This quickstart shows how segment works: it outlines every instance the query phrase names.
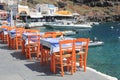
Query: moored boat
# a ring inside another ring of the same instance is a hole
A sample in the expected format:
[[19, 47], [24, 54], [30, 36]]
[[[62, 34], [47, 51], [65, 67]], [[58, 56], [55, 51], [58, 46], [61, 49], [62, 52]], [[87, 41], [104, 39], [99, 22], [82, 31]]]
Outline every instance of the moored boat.
[[92, 46], [90, 47], [95, 46], [100, 46], [104, 45], [104, 42], [102, 41], [90, 41], [89, 43], [89, 47]]
[[46, 23], [43, 25], [47, 27], [46, 28], [60, 29], [64, 29], [68, 30], [75, 29], [88, 29], [93, 27], [88, 23], [83, 23], [75, 24], [75, 23], [71, 21], [66, 21], [63, 20], [59, 21]]

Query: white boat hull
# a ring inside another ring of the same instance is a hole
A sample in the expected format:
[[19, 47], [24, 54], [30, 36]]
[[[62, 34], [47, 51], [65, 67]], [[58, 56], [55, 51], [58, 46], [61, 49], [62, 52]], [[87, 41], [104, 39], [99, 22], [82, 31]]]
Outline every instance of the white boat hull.
[[97, 41], [93, 42], [93, 41], [89, 43], [89, 46], [100, 46], [104, 44], [105, 43], [101, 41]]
[[46, 22], [32, 22], [27, 24], [29, 25], [27, 26], [32, 27], [37, 27], [44, 26], [42, 25]]
[[54, 24], [45, 24], [44, 26], [48, 27], [47, 28], [60, 29], [82, 29], [86, 28], [84, 29], [92, 28], [92, 26], [87, 24], [73, 24], [69, 25], [68, 23], [68, 25], [64, 25]]

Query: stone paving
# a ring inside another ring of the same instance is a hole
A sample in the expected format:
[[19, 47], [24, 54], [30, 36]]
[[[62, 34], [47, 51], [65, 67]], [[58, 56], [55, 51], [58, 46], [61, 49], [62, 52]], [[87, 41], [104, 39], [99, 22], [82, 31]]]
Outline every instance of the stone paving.
[[75, 73], [72, 75], [68, 72], [65, 73], [64, 77], [61, 77], [60, 73], [54, 74], [50, 72], [49, 67], [50, 66], [42, 66], [40, 65], [40, 61], [38, 60], [33, 59], [33, 61], [31, 61], [25, 58], [25, 57], [26, 56], [21, 54], [21, 50], [16, 51], [16, 50], [9, 49], [7, 45], [8, 44], [2, 44], [4, 43], [0, 42], [0, 80], [110, 80], [106, 78], [105, 77], [98, 74], [93, 71], [89, 70], [89, 69], [85, 72], [82, 71], [84, 70], [80, 70]]

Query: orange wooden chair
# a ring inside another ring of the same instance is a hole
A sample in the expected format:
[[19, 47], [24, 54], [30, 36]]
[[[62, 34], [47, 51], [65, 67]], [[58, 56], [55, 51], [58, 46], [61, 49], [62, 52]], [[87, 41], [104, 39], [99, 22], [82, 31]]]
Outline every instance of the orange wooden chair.
[[[48, 64], [48, 60], [50, 56], [49, 54], [50, 50], [51, 49], [45, 46], [41, 45], [41, 49], [40, 47], [41, 51], [41, 57], [40, 61], [41, 65], [47, 65]], [[53, 34], [47, 34], [49, 33], [42, 35], [42, 38], [55, 38], [55, 35]]]
[[40, 31], [39, 30], [29, 29], [25, 29], [25, 32], [30, 33], [39, 33]]
[[[12, 41], [10, 37], [10, 34], [8, 32], [8, 46], [9, 48], [13, 46], [11, 45], [13, 45], [11, 41]], [[10, 26], [12, 27], [9, 27], [8, 31], [10, 31], [14, 29], [16, 29], [16, 27], [14, 26]]]
[[28, 42], [25, 47], [26, 49], [25, 48], [26, 52], [26, 57], [30, 59], [31, 60], [32, 59], [31, 55], [34, 54], [36, 55], [37, 59], [39, 58], [40, 54], [40, 35], [36, 34], [32, 34], [34, 35], [29, 35], [28, 38]]
[[59, 32], [54, 33], [56, 34], [56, 38], [57, 37], [63, 36], [63, 33], [58, 31]]
[[[39, 30], [27, 29], [26, 28], [24, 32], [26, 33], [30, 33], [37, 34], [39, 33]], [[25, 54], [25, 41], [26, 40], [22, 39], [22, 54]]]
[[[76, 59], [78, 63], [79, 61], [79, 65], [81, 68], [84, 67], [84, 73], [86, 71], [87, 57], [88, 52], [88, 48], [89, 38], [79, 38], [74, 40], [75, 44], [76, 54]], [[80, 45], [80, 43], [81, 43], [81, 44]]]
[[61, 76], [64, 76], [64, 70], [65, 72], [64, 67], [67, 66], [67, 70], [72, 69], [70, 70], [72, 75], [74, 72], [74, 63], [76, 63], [75, 58], [74, 60], [75, 56], [75, 49], [74, 45], [73, 40], [64, 40], [59, 42], [60, 46], [58, 47], [60, 47], [60, 51], [56, 53], [53, 54], [53, 59], [51, 60], [52, 64], [51, 65], [53, 66], [51, 66], [53, 69], [53, 73], [56, 73], [56, 70], [59, 68], [61, 71]]
[[50, 37], [51, 38], [55, 38], [61, 36], [63, 36], [63, 33], [61, 32], [45, 32], [43, 36], [42, 34], [42, 38], [49, 38]]
[[1, 35], [1, 41], [2, 39], [3, 43], [8, 43], [8, 34], [9, 26], [5, 25], [0, 28], [4, 31], [2, 31], [0, 37]]
[[[49, 65], [48, 64], [49, 60], [50, 56], [49, 52], [50, 54], [50, 49], [47, 47], [41, 45], [41, 52], [42, 50], [41, 57], [41, 64]], [[59, 36], [63, 35], [62, 32], [45, 32], [43, 36], [42, 34], [42, 38], [55, 38]]]
[[[41, 46], [41, 53], [42, 51], [41, 56], [41, 60], [40, 61], [43, 66], [43, 64], [46, 65], [48, 64], [48, 60], [50, 56], [49, 54], [50, 50], [49, 48], [42, 45]], [[45, 32], [42, 36], [42, 38], [55, 38], [56, 37], [55, 32]]]
[[12, 45], [14, 46], [13, 49], [14, 47], [17, 51], [20, 45], [22, 48], [22, 33], [23, 33], [25, 29], [23, 28], [16, 28], [16, 34], [14, 39], [13, 40], [14, 42], [12, 43], [16, 45]]

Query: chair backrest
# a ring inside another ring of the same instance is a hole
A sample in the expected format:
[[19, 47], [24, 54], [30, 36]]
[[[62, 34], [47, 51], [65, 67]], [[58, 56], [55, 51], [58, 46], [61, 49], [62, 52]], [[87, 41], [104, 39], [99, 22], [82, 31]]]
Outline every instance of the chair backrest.
[[44, 38], [55, 38], [59, 36], [62, 36], [63, 35], [62, 32], [45, 32], [43, 36], [41, 37]]
[[56, 37], [55, 32], [45, 32], [42, 36], [42, 38], [55, 38]]
[[11, 27], [13, 26], [9, 27], [9, 31], [17, 28], [15, 26]]
[[6, 31], [8, 31], [9, 27], [10, 26], [4, 25], [3, 24], [1, 28], [5, 30]]
[[37, 30], [29, 29], [25, 29], [25, 32], [32, 33], [39, 33], [41, 31]]
[[16, 36], [22, 36], [22, 32], [23, 33], [25, 29], [23, 28], [16, 28]]
[[73, 54], [75, 47], [74, 49], [74, 45], [73, 40], [61, 40], [59, 43], [60, 51], [60, 55], [61, 55], [67, 52], [72, 52]]
[[37, 44], [39, 47], [40, 45], [40, 35], [38, 34], [30, 34], [32, 35], [28, 35], [28, 45]]
[[56, 37], [63, 36], [63, 33], [61, 32], [56, 32]]
[[88, 46], [90, 39], [88, 38], [77, 38], [79, 39], [74, 39], [75, 50], [76, 49], [78, 51], [84, 51], [86, 56], [88, 52]]
[[1, 28], [6, 28], [10, 26], [4, 25], [2, 25]]

